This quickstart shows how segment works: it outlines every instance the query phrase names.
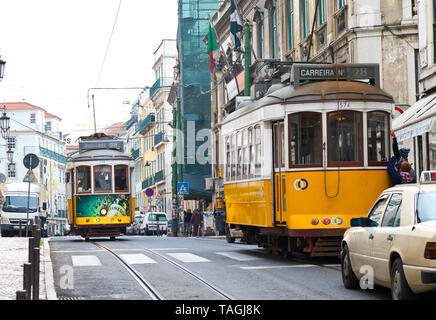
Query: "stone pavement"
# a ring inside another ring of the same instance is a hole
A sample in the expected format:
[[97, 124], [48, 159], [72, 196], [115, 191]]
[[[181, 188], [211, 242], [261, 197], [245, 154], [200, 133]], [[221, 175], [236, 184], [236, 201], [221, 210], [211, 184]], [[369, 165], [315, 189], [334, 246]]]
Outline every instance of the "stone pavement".
[[[8, 238], [0, 237], [0, 300], [16, 300], [16, 290], [23, 290], [23, 264], [28, 262], [28, 238]], [[52, 265], [50, 257], [50, 249], [48, 243], [48, 239], [44, 238], [41, 246], [40, 275], [40, 300], [55, 300], [57, 299], [54, 287]]]

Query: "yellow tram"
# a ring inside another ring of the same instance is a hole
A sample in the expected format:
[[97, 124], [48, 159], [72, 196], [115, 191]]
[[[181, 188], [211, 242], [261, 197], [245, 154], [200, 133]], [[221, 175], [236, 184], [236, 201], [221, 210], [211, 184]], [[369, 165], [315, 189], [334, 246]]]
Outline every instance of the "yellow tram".
[[132, 198], [134, 185], [131, 178], [134, 165], [133, 158], [129, 155], [124, 153], [124, 142], [113, 137], [98, 133], [87, 137], [82, 137], [79, 143], [79, 151], [69, 156], [66, 167], [67, 175], [66, 183], [69, 220], [72, 235], [80, 235], [87, 240], [91, 237], [110, 237], [112, 241], [117, 236], [125, 234], [126, 227], [132, 223], [134, 218], [135, 198]]
[[[379, 65], [325, 65], [293, 64], [291, 78], [293, 83], [275, 91], [252, 103], [229, 114], [222, 122], [221, 138], [225, 148], [225, 158], [224, 189], [227, 221], [226, 230], [228, 242], [234, 241], [234, 231], [242, 231], [245, 241], [285, 254], [296, 252], [306, 252], [314, 256], [338, 255], [343, 234], [350, 225], [351, 218], [364, 216], [381, 191], [390, 186], [386, 165], [391, 153], [390, 134], [391, 114], [394, 102], [391, 96], [378, 87]], [[371, 84], [355, 80], [368, 79]]]

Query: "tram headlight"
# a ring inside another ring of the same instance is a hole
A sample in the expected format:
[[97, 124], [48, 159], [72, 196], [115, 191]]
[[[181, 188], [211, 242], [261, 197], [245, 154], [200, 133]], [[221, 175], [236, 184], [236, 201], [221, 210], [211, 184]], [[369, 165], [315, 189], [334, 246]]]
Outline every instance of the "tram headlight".
[[311, 225], [318, 225], [319, 221], [317, 218], [313, 218], [315, 219], [312, 219], [311, 223], [313, 224]]
[[330, 224], [330, 222], [331, 222], [329, 218], [324, 218], [323, 220], [323, 224], [326, 225]]

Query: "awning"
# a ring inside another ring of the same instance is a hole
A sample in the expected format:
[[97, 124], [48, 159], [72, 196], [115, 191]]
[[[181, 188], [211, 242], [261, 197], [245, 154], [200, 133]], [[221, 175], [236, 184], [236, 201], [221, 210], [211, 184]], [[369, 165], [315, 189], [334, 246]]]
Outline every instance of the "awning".
[[432, 131], [433, 127], [435, 123], [435, 119], [436, 117], [431, 117], [433, 118], [428, 118], [419, 122], [404, 128], [395, 132], [396, 133], [397, 141], [399, 142], [424, 134], [424, 133]]
[[430, 95], [425, 97], [418, 101], [397, 118], [393, 120], [392, 127], [396, 134], [398, 143], [426, 133], [434, 130], [436, 115], [436, 92]]

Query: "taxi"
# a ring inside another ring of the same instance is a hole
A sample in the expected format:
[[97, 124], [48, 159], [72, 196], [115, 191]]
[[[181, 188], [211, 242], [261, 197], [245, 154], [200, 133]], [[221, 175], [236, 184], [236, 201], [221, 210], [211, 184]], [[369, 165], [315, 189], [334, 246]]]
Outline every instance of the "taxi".
[[383, 191], [376, 201], [366, 217], [351, 219], [351, 228], [346, 231], [341, 246], [341, 264], [343, 284], [347, 289], [362, 288], [368, 288], [368, 281], [391, 289], [393, 300], [412, 299], [417, 294], [436, 290], [436, 171], [427, 171], [422, 173], [420, 182], [416, 184], [401, 184]]

